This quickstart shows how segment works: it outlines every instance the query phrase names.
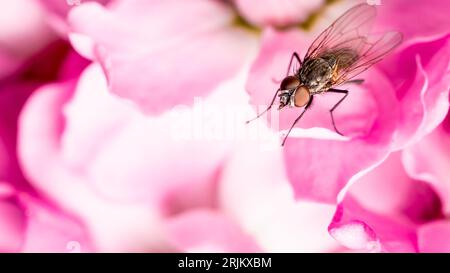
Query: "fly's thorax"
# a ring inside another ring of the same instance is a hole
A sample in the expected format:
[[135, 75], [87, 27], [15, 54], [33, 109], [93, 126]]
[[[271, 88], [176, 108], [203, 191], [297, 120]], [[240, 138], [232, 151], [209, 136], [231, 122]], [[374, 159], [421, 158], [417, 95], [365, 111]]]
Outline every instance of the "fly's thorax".
[[310, 94], [318, 93], [325, 89], [328, 83], [332, 80], [333, 72], [333, 65], [331, 61], [326, 59], [320, 58], [315, 58], [306, 60], [299, 71], [299, 76], [300, 80], [304, 86], [308, 88]]
[[351, 66], [358, 60], [359, 56], [358, 52], [351, 48], [347, 48], [343, 47], [345, 48], [340, 48], [332, 50], [330, 50], [322, 54], [320, 57], [326, 60], [330, 65], [334, 67], [338, 70], [343, 69], [345, 69]]

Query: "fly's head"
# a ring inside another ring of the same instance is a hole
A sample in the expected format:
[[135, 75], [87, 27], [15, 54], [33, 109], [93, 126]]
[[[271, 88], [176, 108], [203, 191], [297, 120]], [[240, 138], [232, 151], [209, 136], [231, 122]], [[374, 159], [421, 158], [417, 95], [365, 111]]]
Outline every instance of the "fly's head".
[[294, 76], [288, 76], [283, 79], [280, 85], [279, 98], [279, 110], [287, 106], [292, 107], [301, 107], [305, 106], [308, 102], [310, 98], [310, 94], [309, 90], [306, 86], [302, 85], [298, 77]]

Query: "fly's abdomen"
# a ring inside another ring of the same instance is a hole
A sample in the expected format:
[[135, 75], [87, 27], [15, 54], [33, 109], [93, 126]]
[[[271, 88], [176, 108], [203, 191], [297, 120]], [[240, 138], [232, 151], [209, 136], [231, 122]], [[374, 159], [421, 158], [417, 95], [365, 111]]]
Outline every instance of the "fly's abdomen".
[[350, 48], [341, 48], [337, 49], [331, 50], [324, 52], [320, 57], [326, 60], [332, 67], [336, 67], [338, 71], [339, 70], [345, 69], [353, 65], [358, 59], [358, 53], [354, 50]]

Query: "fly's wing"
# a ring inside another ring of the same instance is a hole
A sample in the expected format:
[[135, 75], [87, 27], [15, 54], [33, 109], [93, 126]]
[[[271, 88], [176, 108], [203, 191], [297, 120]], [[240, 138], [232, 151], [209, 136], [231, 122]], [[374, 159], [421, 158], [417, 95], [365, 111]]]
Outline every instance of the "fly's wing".
[[341, 84], [353, 78], [367, 69], [374, 64], [382, 60], [385, 55], [386, 55], [394, 49], [401, 43], [402, 39], [402, 34], [398, 32], [388, 32], [374, 39], [371, 37], [367, 37], [363, 38], [358, 42], [358, 46], [355, 48], [357, 56], [356, 56], [354, 61], [347, 67], [343, 66], [338, 70], [338, 74], [334, 82], [335, 86]]
[[334, 57], [337, 62], [338, 70], [334, 80], [335, 85], [340, 84], [354, 77], [382, 59], [387, 54], [395, 48], [402, 41], [402, 35], [397, 32], [389, 32], [377, 37], [369, 36], [369, 32], [376, 15], [376, 8], [367, 4], [360, 4], [350, 9], [340, 17], [329, 27], [323, 32], [319, 36], [313, 43], [308, 50], [304, 59], [321, 57], [324, 58]]
[[360, 4], [350, 9], [341, 16], [319, 35], [310, 46], [304, 59], [317, 57], [323, 53], [332, 49], [336, 49], [344, 46], [343, 44], [360, 39], [361, 37], [366, 36], [369, 32], [376, 16], [376, 7], [366, 4]]

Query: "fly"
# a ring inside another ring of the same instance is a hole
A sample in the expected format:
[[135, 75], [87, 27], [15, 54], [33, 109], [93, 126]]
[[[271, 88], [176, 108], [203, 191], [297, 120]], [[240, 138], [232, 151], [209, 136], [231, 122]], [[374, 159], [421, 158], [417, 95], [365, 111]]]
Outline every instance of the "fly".
[[[336, 88], [345, 83], [360, 83], [364, 80], [353, 80], [353, 78], [381, 60], [402, 42], [402, 34], [398, 32], [387, 32], [382, 35], [373, 37], [369, 34], [370, 28], [376, 16], [376, 7], [366, 4], [360, 4], [348, 10], [335, 21], [316, 38], [309, 48], [302, 61], [296, 51], [292, 54], [286, 75], [275, 94], [268, 108], [247, 123], [258, 118], [271, 109], [277, 97], [279, 98], [279, 110], [288, 107], [298, 107], [303, 109], [292, 125], [283, 139], [282, 145], [283, 147], [292, 129], [310, 107], [315, 95], [326, 92], [338, 93], [343, 95], [330, 110], [331, 122], [336, 133], [343, 135], [336, 126], [333, 113], [348, 95], [349, 91]], [[299, 68], [294, 70], [291, 76], [290, 72], [294, 61], [296, 61]]]

